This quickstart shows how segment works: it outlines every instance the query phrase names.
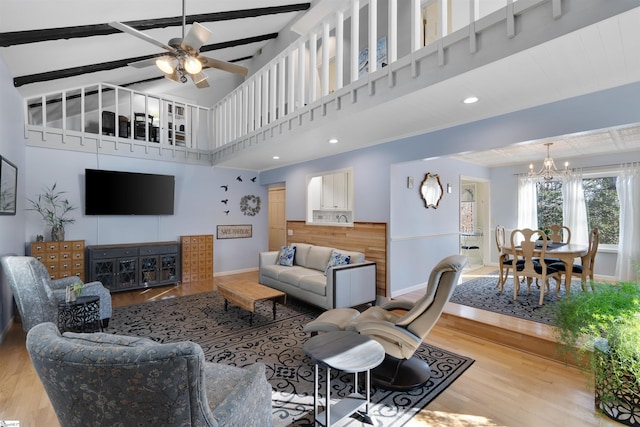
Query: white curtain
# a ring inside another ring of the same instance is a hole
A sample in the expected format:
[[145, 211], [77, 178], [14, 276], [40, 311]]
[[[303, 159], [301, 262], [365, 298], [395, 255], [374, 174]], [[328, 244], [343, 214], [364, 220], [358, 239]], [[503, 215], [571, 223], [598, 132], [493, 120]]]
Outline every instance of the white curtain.
[[617, 179], [617, 190], [620, 203], [620, 231], [616, 269], [616, 278], [622, 281], [633, 280], [637, 279], [637, 271], [640, 260], [640, 222], [640, 166], [636, 165], [623, 168]]
[[587, 213], [582, 178], [582, 174], [578, 172], [574, 172], [565, 177], [562, 185], [563, 203], [563, 225], [566, 225], [571, 231], [571, 243], [584, 245], [588, 245], [588, 235], [589, 233], [587, 221]]
[[537, 214], [537, 194], [536, 181], [533, 179], [526, 176], [520, 176], [518, 182], [518, 215], [517, 228], [526, 228], [537, 229], [538, 227]]

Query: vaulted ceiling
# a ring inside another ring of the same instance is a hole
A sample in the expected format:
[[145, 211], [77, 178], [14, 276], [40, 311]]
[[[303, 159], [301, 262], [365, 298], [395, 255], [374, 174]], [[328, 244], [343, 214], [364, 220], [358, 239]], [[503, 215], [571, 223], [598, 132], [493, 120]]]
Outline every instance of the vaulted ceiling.
[[[3, 0], [0, 6], [0, 54], [8, 66], [18, 90], [25, 96], [50, 92], [60, 89], [104, 82], [125, 86], [143, 86], [142, 90], [188, 97], [191, 88], [167, 80], [155, 66], [137, 69], [126, 64], [166, 53], [163, 49], [115, 29], [107, 24], [113, 21], [122, 22], [164, 43], [182, 35], [182, 0], [60, 0], [53, 3], [47, 0]], [[203, 25], [213, 33], [200, 50], [202, 54], [229, 62], [244, 65], [268, 42], [278, 37], [279, 32], [310, 7], [310, 3], [298, 0], [185, 0], [185, 8], [187, 32], [194, 21]], [[213, 69], [205, 69], [210, 80], [231, 77], [228, 73]]]
[[[388, 102], [358, 118], [368, 126], [356, 126], [349, 120], [332, 123], [332, 134], [358, 129], [357, 138], [370, 145], [440, 128], [445, 121], [452, 126], [568, 97], [604, 89], [640, 80], [640, 0], [636, 9], [608, 21], [591, 26], [538, 47], [418, 92], [400, 102]], [[156, 67], [132, 68], [128, 63], [164, 53], [162, 49], [110, 27], [108, 22], [117, 21], [129, 25], [164, 43], [182, 34], [182, 0], [59, 0], [53, 3], [48, 0], [1, 0], [0, 5], [0, 55], [8, 67], [18, 91], [25, 97], [75, 87], [105, 82], [158, 94], [190, 99], [217, 99], [222, 97], [216, 84], [206, 89], [196, 89], [190, 84], [179, 84], [165, 79]], [[295, 0], [185, 0], [187, 29], [196, 20], [213, 32], [200, 51], [211, 57], [245, 66], [268, 43], [311, 8], [311, 3]], [[554, 157], [568, 156], [595, 155], [604, 152], [638, 150], [638, 123], [628, 128], [602, 131], [555, 139]], [[540, 159], [542, 144], [529, 143], [491, 152], [466, 154], [464, 159], [490, 166], [504, 165], [528, 159]], [[451, 97], [462, 89], [472, 89], [483, 98], [475, 113], [461, 112], [457, 105], [458, 97]], [[226, 87], [239, 84], [243, 79], [218, 70], [207, 69], [209, 82], [233, 79]], [[426, 99], [439, 104], [438, 110], [419, 109], [416, 104]], [[385, 119], [391, 114], [397, 117], [395, 131]], [[315, 157], [332, 153], [313, 152]], [[410, 128], [418, 121], [422, 129]], [[233, 166], [244, 167], [239, 159]], [[315, 136], [324, 135], [315, 128]], [[246, 153], [248, 162], [253, 155]]]

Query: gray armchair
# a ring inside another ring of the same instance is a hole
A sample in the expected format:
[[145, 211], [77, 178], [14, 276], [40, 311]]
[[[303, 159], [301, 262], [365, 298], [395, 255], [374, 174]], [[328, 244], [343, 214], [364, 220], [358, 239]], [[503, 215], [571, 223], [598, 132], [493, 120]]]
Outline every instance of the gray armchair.
[[[0, 261], [3, 271], [7, 278], [21, 317], [24, 331], [27, 332], [36, 325], [43, 322], [57, 322], [57, 303], [65, 300], [65, 290], [68, 285], [81, 281], [76, 277], [69, 277], [51, 281], [49, 273], [44, 265], [33, 257], [25, 256], [4, 256]], [[83, 285], [82, 295], [100, 296], [100, 317], [103, 327], [107, 326], [112, 313], [112, 305], [110, 292], [99, 282], [91, 282]]]
[[267, 427], [273, 425], [271, 405], [271, 388], [266, 379], [264, 365], [258, 362], [245, 369], [206, 361], [201, 347], [195, 343], [186, 341], [166, 344], [157, 343], [148, 339], [100, 333], [60, 333], [53, 323], [42, 323], [28, 331], [26, 345], [33, 364], [42, 382], [62, 426], [68, 427], [81, 426], [208, 426]]
[[[454, 290], [464, 266], [467, 262], [467, 256], [454, 255], [445, 258], [436, 265], [430, 275], [425, 295], [414, 303], [400, 300], [369, 308], [361, 314], [347, 326], [347, 330], [354, 330], [379, 342], [385, 348], [386, 356], [382, 364], [371, 371], [374, 383], [384, 388], [395, 390], [409, 390], [425, 384], [430, 376], [430, 369], [427, 363], [413, 355], [440, 317], [445, 305], [449, 300]], [[394, 310], [399, 310], [407, 313], [401, 314]]]

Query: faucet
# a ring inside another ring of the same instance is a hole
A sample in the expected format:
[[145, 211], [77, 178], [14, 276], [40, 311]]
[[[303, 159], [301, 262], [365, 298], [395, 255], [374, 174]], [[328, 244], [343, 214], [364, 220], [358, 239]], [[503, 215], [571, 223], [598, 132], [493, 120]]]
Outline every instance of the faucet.
[[340, 223], [342, 217], [344, 217], [345, 221], [345, 223], [348, 223], [348, 217], [344, 214], [342, 214], [338, 216], [338, 221], [336, 222]]

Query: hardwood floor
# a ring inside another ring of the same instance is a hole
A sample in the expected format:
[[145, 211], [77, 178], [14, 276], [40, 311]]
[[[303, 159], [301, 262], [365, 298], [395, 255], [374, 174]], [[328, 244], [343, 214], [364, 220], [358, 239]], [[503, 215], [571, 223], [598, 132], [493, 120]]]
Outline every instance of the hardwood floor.
[[[470, 327], [470, 322], [476, 317], [480, 322], [497, 323], [515, 330], [523, 337], [522, 341], [537, 333], [544, 335], [549, 332], [534, 325], [524, 325], [515, 318], [497, 315], [493, 316], [479, 310], [469, 311], [451, 305], [441, 320], [425, 340], [431, 344], [475, 359], [475, 363], [452, 385], [413, 418], [408, 426], [504, 426], [519, 427], [560, 426], [615, 426], [619, 425], [594, 412], [593, 395], [588, 386], [588, 379], [575, 368], [553, 360], [497, 343], [501, 335], [492, 330], [487, 337], [482, 337], [483, 326]], [[54, 427], [60, 425], [28, 357], [25, 347], [25, 335], [20, 324], [14, 324], [7, 333], [0, 347], [0, 420], [20, 420], [20, 427]], [[212, 283], [200, 282], [167, 287], [113, 294], [114, 307], [215, 290], [218, 283], [239, 279], [257, 279], [257, 272], [235, 275], [217, 276]], [[464, 273], [467, 280], [475, 274], [485, 274], [487, 270]], [[422, 292], [403, 295], [403, 299], [419, 298]]]

